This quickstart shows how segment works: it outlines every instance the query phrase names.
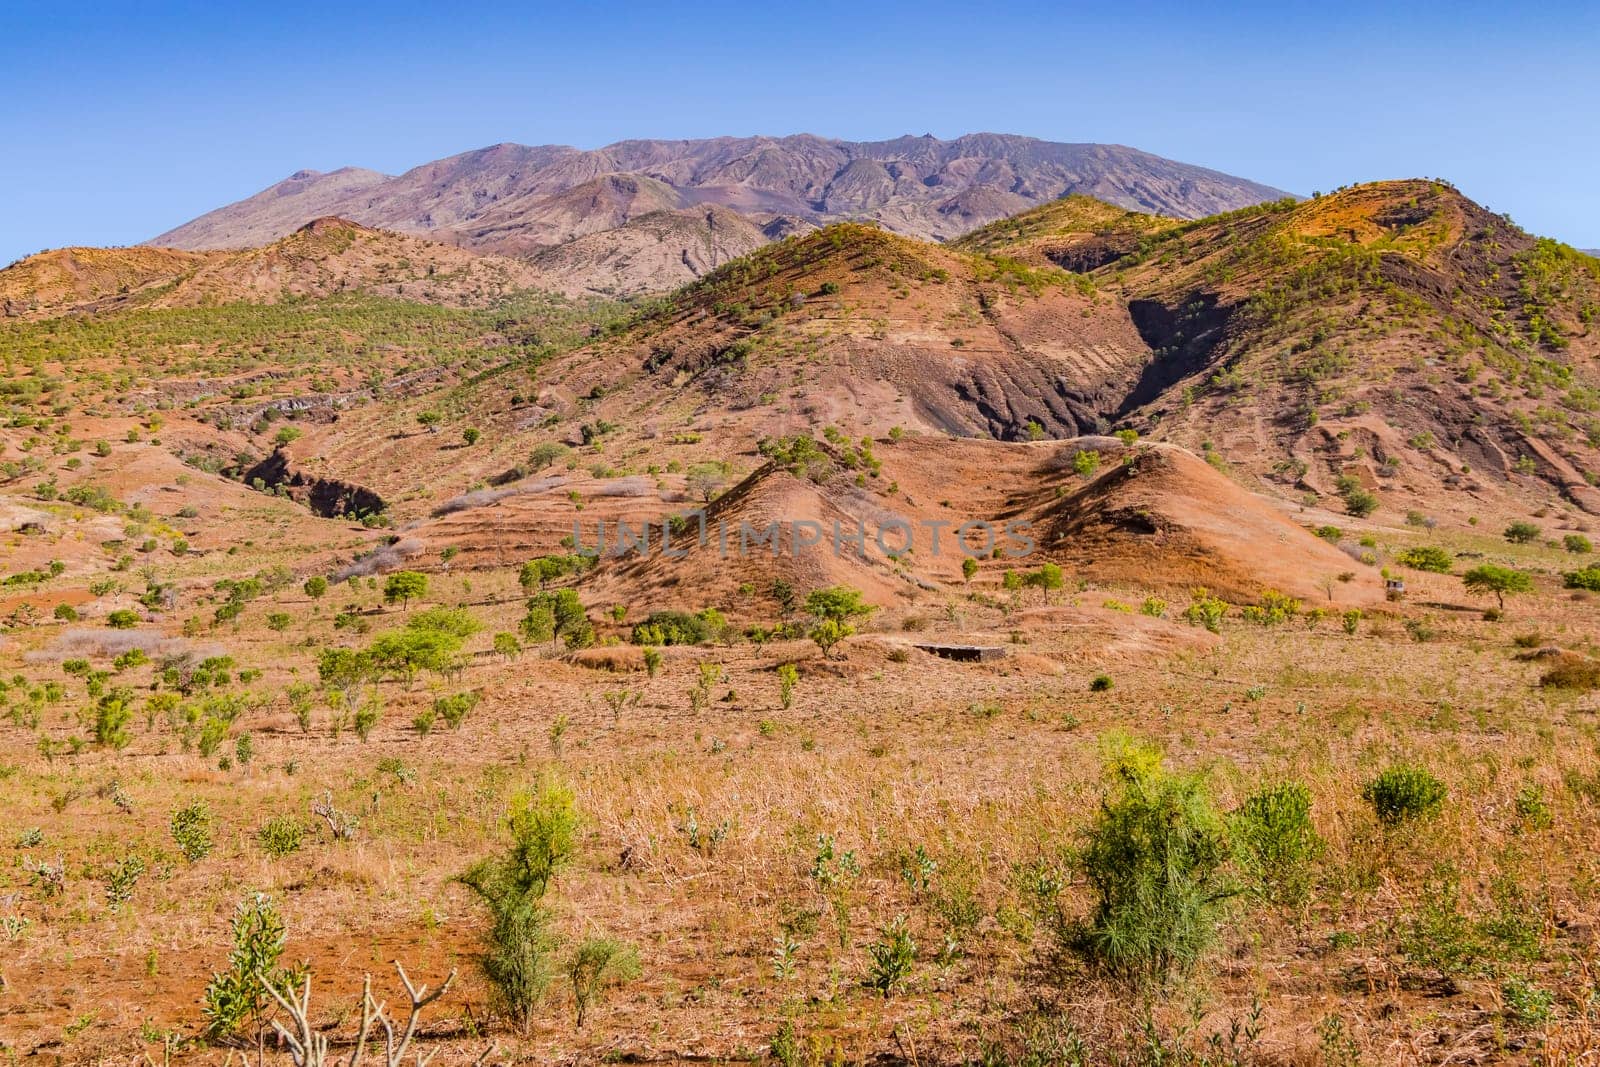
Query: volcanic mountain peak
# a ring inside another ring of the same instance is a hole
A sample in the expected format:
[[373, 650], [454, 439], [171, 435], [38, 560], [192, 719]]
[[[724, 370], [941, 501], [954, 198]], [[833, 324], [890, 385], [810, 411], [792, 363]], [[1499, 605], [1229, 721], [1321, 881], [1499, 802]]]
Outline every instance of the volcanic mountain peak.
[[[242, 247], [283, 235], [315, 215], [337, 213], [370, 225], [416, 233], [447, 231], [494, 248], [516, 237], [523, 244], [550, 244], [601, 227], [578, 218], [575, 230], [553, 225], [547, 200], [610, 175], [631, 175], [668, 186], [677, 203], [656, 202], [655, 209], [709, 201], [745, 212], [796, 215], [817, 223], [862, 217], [876, 218], [898, 232], [940, 239], [1070, 192], [1084, 192], [1128, 206], [1189, 218], [1282, 196], [1282, 191], [1120, 146], [1055, 143], [1011, 135], [974, 134], [947, 141], [929, 137], [906, 137], [880, 142], [845, 142], [808, 135], [676, 141], [630, 140], [588, 152], [566, 146], [495, 145], [428, 163], [393, 178], [353, 169], [295, 177], [155, 238], [152, 243], [182, 247]], [[518, 233], [519, 220], [527, 220], [531, 232]]]

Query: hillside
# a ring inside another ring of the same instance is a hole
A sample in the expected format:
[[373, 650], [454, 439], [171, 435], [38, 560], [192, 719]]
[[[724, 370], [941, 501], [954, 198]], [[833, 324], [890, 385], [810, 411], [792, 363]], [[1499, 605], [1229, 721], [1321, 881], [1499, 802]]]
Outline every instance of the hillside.
[[718, 205], [680, 210], [659, 210], [632, 217], [619, 225], [532, 252], [527, 261], [541, 274], [541, 285], [571, 296], [589, 295], [630, 296], [686, 285], [725, 263], [754, 251], [777, 235], [797, 229], [810, 229], [807, 223], [780, 218], [758, 227], [757, 221]]
[[412, 236], [375, 230], [337, 218], [320, 218], [263, 247], [236, 252], [191, 253], [168, 249], [68, 249], [32, 256], [0, 272], [0, 297], [8, 316], [44, 317], [70, 311], [114, 311], [137, 307], [178, 308], [241, 302], [270, 304], [285, 300], [364, 292], [432, 304], [481, 307], [546, 281], [540, 270], [512, 259], [480, 254]]
[[[584, 426], [611, 425], [623, 453], [659, 451], [662, 438], [692, 440], [685, 460], [750, 455], [760, 437], [836, 426], [847, 437], [904, 432], [1021, 441], [1128, 430], [1185, 446], [1249, 487], [1342, 513], [1352, 483], [1374, 493], [1387, 522], [1408, 514], [1454, 518], [1545, 507], [1559, 497], [1584, 510], [1600, 509], [1591, 481], [1599, 470], [1593, 318], [1600, 303], [1593, 260], [1522, 233], [1440, 184], [1404, 182], [1357, 187], [1301, 204], [1286, 202], [1184, 224], [1077, 200], [1047, 206], [950, 248], [918, 242], [864, 224], [841, 224], [765, 246], [642, 308], [631, 324], [539, 369], [534, 392], [512, 379], [489, 381], [450, 401], [496, 437], [527, 441], [534, 421], [567, 447], [586, 444]], [[395, 468], [366, 448], [354, 481], [374, 480], [387, 499], [429, 469], [446, 484], [469, 476], [429, 450]], [[376, 429], [345, 419], [340, 438], [391, 434], [403, 414]]]
[[525, 251], [535, 244], [556, 244], [647, 212], [709, 202], [751, 215], [792, 215], [814, 223], [871, 218], [899, 233], [940, 240], [1069, 193], [1082, 193], [1135, 209], [1191, 218], [1282, 197], [1280, 190], [1121, 146], [1053, 143], [1015, 135], [975, 134], [947, 141], [927, 136], [876, 142], [846, 142], [807, 135], [678, 141], [633, 140], [586, 152], [565, 146], [496, 145], [428, 163], [393, 178], [348, 168], [325, 175], [305, 170], [243, 201], [215, 210], [152, 239], [151, 245], [196, 249], [251, 247], [284, 235], [315, 217], [336, 214], [368, 225], [497, 249]]
[[64, 248], [29, 256], [0, 271], [0, 316], [15, 318], [56, 314], [75, 308], [87, 309], [133, 298], [148, 286], [164, 283], [220, 258], [217, 254], [148, 248]]
[[1117, 282], [1134, 322], [1156, 357], [1117, 415], [1130, 424], [1197, 448], [1205, 443], [1254, 474], [1328, 495], [1339, 476], [1353, 477], [1414, 504], [1469, 512], [1481, 492], [1553, 486], [1587, 510], [1600, 511], [1592, 482], [1600, 468], [1600, 361], [1600, 262], [1524, 232], [1439, 182], [1403, 181], [1359, 186], [1299, 204], [1284, 202], [1159, 231], [1142, 239], [1139, 250], [1101, 268], [1094, 277]]
[[1054, 266], [1085, 274], [1137, 249], [1140, 238], [1178, 224], [1177, 219], [1125, 209], [1090, 196], [1073, 194], [978, 228], [953, 242], [954, 247], [983, 253], [1002, 254], [1034, 266]]

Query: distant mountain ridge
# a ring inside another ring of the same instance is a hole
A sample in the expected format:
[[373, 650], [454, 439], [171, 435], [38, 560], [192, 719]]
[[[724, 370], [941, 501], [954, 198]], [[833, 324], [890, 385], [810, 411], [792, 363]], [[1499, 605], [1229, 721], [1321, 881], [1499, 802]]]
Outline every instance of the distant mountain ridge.
[[427, 163], [393, 177], [349, 166], [327, 173], [303, 170], [248, 198], [215, 210], [152, 239], [150, 245], [190, 250], [255, 248], [284, 236], [315, 218], [331, 216], [482, 250], [523, 255], [616, 227], [653, 212], [717, 205], [738, 212], [760, 228], [867, 218], [899, 233], [939, 241], [1070, 193], [1088, 194], [1118, 206], [1181, 218], [1195, 218], [1284, 197], [1283, 190], [1117, 145], [1055, 143], [1022, 136], [980, 133], [945, 141], [929, 136], [855, 143], [807, 135], [689, 140], [626, 140], [597, 150], [502, 143]]

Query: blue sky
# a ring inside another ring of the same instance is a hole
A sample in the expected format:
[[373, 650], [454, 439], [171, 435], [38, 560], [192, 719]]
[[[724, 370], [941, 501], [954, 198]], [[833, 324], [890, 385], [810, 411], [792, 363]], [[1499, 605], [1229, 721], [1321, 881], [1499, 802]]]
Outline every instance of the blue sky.
[[1378, 177], [1441, 176], [1533, 231], [1600, 248], [1600, 3], [1555, 0], [1536, 11], [1509, 4], [1310, 5], [1242, 3], [1222, 12], [1204, 4], [850, 4], [555, 7], [472, 4], [47, 3], [0, 0], [0, 263], [61, 244], [132, 244], [307, 167], [326, 171], [348, 163], [394, 173], [430, 159], [501, 141], [597, 146], [622, 138], [806, 132], [855, 139], [992, 130], [1059, 140], [1118, 142], [1303, 193]]

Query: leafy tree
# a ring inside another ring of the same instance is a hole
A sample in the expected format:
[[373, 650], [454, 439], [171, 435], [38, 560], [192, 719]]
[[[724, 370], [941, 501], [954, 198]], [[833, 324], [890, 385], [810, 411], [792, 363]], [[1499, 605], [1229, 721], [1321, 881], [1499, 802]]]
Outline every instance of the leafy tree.
[[1463, 576], [1464, 586], [1468, 591], [1477, 595], [1495, 595], [1500, 611], [1504, 610], [1505, 596], [1532, 591], [1532, 579], [1528, 574], [1505, 567], [1492, 564], [1484, 564], [1467, 571]]
[[442, 420], [442, 415], [438, 411], [426, 410], [416, 416], [416, 422], [430, 433], [438, 433], [438, 427]]
[[780, 612], [780, 619], [786, 623], [789, 617], [796, 609], [796, 594], [791, 584], [783, 579], [774, 579], [770, 588], [770, 595], [777, 604]]
[[730, 474], [730, 467], [726, 462], [710, 461], [696, 464], [690, 467], [686, 476], [686, 485], [691, 494], [700, 498], [703, 503], [709, 503], [726, 484]]
[[964, 581], [969, 582], [978, 573], [979, 565], [975, 558], [968, 556], [963, 559], [961, 569]]
[[318, 657], [318, 672], [320, 681], [327, 692], [337, 697], [344, 710], [348, 711], [353, 706], [355, 693], [372, 675], [374, 668], [371, 657], [367, 653], [345, 648], [322, 649]]
[[473, 636], [483, 629], [481, 622], [467, 610], [458, 608], [434, 607], [421, 612], [407, 621], [406, 629], [414, 631], [435, 631], [452, 635], [464, 640]]
[[426, 595], [428, 584], [427, 576], [417, 571], [398, 571], [388, 576], [385, 582], [383, 593], [385, 602], [391, 604], [399, 601], [403, 607], [408, 607], [409, 601]]
[[462, 433], [464, 444], [469, 447], [474, 446], [481, 438], [481, 432], [478, 428], [472, 427], [463, 429]]
[[553, 641], [556, 636], [554, 611], [547, 603], [530, 603], [525, 615], [519, 624], [519, 628], [524, 638], [534, 644], [549, 640]]
[[382, 634], [375, 639], [366, 653], [375, 672], [401, 678], [410, 683], [418, 672], [426, 670], [442, 675], [454, 674], [462, 668], [460, 654], [464, 641], [456, 634], [440, 630], [407, 628]]
[[[523, 621], [522, 632], [530, 641], [543, 640], [546, 633], [551, 640], [559, 638], [565, 641], [569, 648], [587, 647], [594, 640], [594, 628], [576, 591], [570, 588], [563, 588], [548, 592], [539, 593], [528, 601], [528, 612]], [[547, 612], [549, 620], [547, 631], [544, 619]]]
[[1064, 580], [1062, 569], [1058, 565], [1048, 562], [1041, 564], [1039, 569], [1024, 576], [1025, 585], [1040, 589], [1047, 600], [1049, 593], [1063, 588]]
[[307, 578], [303, 586], [304, 593], [313, 600], [321, 599], [326, 593], [328, 589], [328, 582], [325, 577], [318, 575]]
[[847, 587], [837, 586], [813, 591], [806, 597], [805, 610], [817, 620], [808, 634], [827, 657], [832, 648], [857, 631], [851, 620], [869, 615], [876, 608], [861, 601], [861, 592]]
[[544, 442], [534, 446], [530, 453], [528, 463], [531, 470], [536, 471], [542, 470], [550, 466], [558, 459], [570, 452], [569, 447], [553, 442]]
[[525, 591], [531, 592], [536, 585], [539, 590], [545, 590], [550, 582], [567, 575], [580, 573], [592, 562], [588, 556], [575, 555], [550, 555], [537, 557], [524, 564], [518, 573], [519, 583]]

